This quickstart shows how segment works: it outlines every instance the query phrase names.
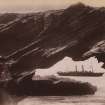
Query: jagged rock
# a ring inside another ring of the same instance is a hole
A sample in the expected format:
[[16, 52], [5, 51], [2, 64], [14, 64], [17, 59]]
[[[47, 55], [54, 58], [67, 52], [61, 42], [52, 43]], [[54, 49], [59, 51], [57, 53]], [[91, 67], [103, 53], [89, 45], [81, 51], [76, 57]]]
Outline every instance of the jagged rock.
[[[27, 14], [8, 14], [10, 13], [0, 15], [0, 55], [5, 56], [8, 60], [12, 59], [16, 61], [12, 66], [10, 70], [13, 76], [15, 77], [20, 74], [27, 71], [28, 72], [34, 70], [32, 69], [41, 68], [47, 68], [51, 66], [66, 56], [72, 57], [75, 60], [79, 60], [83, 58], [83, 55], [86, 55], [86, 52], [90, 51], [93, 47], [95, 45], [101, 41], [105, 40], [105, 9], [103, 8], [95, 8], [79, 3], [80, 4], [73, 5], [68, 8], [63, 10], [51, 11]], [[99, 55], [95, 54], [96, 55], [100, 61], [101, 60], [105, 62], [105, 56], [104, 52], [97, 54]], [[91, 56], [94, 55], [93, 53], [91, 53]], [[105, 46], [102, 46], [102, 50], [103, 48]]]
[[38, 77], [38, 79], [36, 79], [32, 80], [32, 75], [34, 74], [30, 74], [26, 76], [21, 79], [18, 82], [14, 81], [16, 82], [10, 81], [12, 82], [8, 83], [8, 87], [7, 89], [11, 94], [15, 94], [20, 96], [21, 94], [21, 96], [26, 95], [31, 96], [35, 95], [33, 96], [44, 96], [42, 95], [47, 96], [45, 95], [50, 96], [56, 96], [60, 95], [64, 96], [69, 95], [67, 96], [72, 95], [81, 95], [94, 94], [96, 92], [97, 88], [89, 83], [87, 82], [76, 81], [71, 79], [66, 78], [62, 78], [53, 76], [42, 77]]

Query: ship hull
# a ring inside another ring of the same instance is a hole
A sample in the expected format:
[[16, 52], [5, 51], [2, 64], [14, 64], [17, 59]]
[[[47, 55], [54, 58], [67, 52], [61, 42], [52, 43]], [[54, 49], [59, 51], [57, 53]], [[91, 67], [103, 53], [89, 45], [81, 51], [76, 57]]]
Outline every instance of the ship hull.
[[59, 72], [58, 75], [61, 76], [84, 76], [97, 77], [101, 76], [105, 73], [95, 73], [89, 72], [91, 73], [83, 72]]

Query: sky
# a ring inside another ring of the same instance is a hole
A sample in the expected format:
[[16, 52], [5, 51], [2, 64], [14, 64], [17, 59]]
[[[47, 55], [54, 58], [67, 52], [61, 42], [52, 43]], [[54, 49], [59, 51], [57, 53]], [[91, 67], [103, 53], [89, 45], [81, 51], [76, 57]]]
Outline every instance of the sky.
[[91, 6], [102, 7], [100, 6], [105, 6], [105, 0], [0, 0], [0, 12], [4, 12], [2, 13], [7, 12], [30, 12], [43, 11], [47, 10], [51, 9], [49, 10], [56, 9], [67, 8], [69, 6], [78, 2], [81, 2]]

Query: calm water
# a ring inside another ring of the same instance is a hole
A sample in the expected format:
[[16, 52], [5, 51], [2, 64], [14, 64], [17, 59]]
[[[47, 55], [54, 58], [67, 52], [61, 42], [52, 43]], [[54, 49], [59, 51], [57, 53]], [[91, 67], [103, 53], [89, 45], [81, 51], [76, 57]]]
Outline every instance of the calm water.
[[85, 82], [89, 82], [94, 85], [97, 86], [98, 90], [97, 91], [94, 95], [78, 96], [49, 96], [33, 97], [28, 97], [22, 100], [17, 104], [20, 105], [105, 105], [105, 75], [101, 77], [68, 77], [76, 80], [84, 81]]

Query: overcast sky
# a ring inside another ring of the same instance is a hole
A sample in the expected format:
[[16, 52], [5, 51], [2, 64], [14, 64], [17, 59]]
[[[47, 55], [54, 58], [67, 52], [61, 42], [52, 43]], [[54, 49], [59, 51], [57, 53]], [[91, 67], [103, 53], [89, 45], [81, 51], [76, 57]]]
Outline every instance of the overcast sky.
[[50, 9], [50, 10], [55, 9], [66, 8], [72, 4], [79, 2], [82, 2], [86, 4], [99, 7], [100, 6], [105, 6], [105, 0], [0, 0], [0, 12], [31, 12], [42, 11]]

